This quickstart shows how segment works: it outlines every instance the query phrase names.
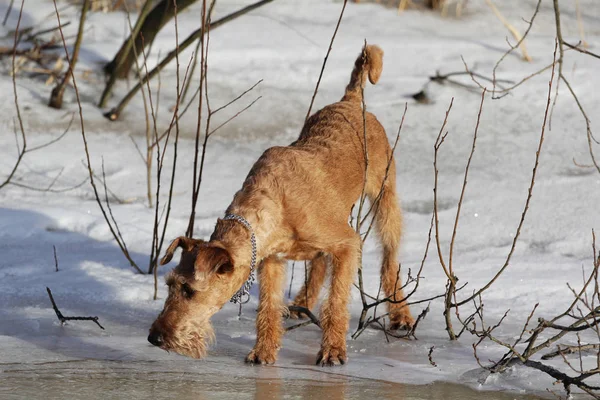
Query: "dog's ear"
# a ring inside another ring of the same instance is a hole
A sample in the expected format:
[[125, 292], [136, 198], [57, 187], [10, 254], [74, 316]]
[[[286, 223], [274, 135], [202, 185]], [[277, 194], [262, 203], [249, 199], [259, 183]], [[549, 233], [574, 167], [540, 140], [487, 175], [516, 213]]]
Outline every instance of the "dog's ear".
[[167, 249], [163, 258], [161, 259], [160, 264], [164, 265], [171, 261], [175, 251], [179, 246], [185, 251], [189, 251], [196, 245], [202, 244], [205, 242], [198, 239], [194, 239], [182, 236], [172, 241], [172, 242]]
[[218, 243], [211, 243], [200, 248], [196, 257], [195, 266], [195, 277], [197, 280], [202, 279], [214, 272], [218, 274], [223, 274], [233, 272], [233, 263], [230, 255], [226, 248]]

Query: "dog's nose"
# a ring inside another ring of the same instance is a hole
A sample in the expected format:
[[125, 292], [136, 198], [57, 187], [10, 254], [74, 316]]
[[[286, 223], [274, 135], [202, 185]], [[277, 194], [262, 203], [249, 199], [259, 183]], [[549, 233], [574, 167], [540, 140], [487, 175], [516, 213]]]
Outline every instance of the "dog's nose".
[[155, 346], [161, 346], [163, 343], [163, 336], [159, 332], [153, 331], [155, 332], [151, 332], [148, 337], [148, 342]]

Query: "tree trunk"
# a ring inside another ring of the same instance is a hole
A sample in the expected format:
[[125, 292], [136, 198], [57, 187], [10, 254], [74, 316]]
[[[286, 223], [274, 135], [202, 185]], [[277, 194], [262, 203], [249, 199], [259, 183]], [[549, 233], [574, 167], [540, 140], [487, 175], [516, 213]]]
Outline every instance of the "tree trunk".
[[425, 6], [431, 9], [437, 9], [441, 8], [445, 0], [426, 0], [425, 2]]
[[[181, 52], [201, 37], [204, 32], [202, 27], [193, 32], [165, 57], [161, 60], [159, 64], [141, 78], [138, 83], [134, 86], [115, 108], [104, 114], [104, 116], [113, 121], [117, 119], [122, 111], [129, 102], [147, 81], [151, 79]], [[243, 8], [225, 16], [213, 22], [211, 21], [207, 30], [211, 31], [243, 15], [273, 1], [274, 0], [260, 0]]]
[[67, 58], [69, 61], [69, 67], [63, 78], [52, 91], [48, 106], [53, 108], [60, 109], [62, 108], [63, 96], [65, 89], [74, 71], [78, 58], [84, 31], [84, 26], [87, 12], [90, 6], [91, 0], [85, 0], [84, 5], [83, 3], [80, 19], [78, 32], [72, 55], [70, 61], [67, 53]]
[[[142, 49], [150, 45], [158, 33], [174, 16], [174, 12], [173, 1], [177, 1], [177, 8], [179, 13], [197, 0], [162, 0], [145, 17], [141, 14], [140, 18], [144, 18], [139, 32], [136, 36], [134, 44], [138, 54], [141, 54]], [[109, 75], [114, 75], [118, 78], [126, 78], [136, 59], [135, 52], [129, 43], [132, 37], [128, 37], [123, 44], [113, 60], [104, 67], [104, 71]]]

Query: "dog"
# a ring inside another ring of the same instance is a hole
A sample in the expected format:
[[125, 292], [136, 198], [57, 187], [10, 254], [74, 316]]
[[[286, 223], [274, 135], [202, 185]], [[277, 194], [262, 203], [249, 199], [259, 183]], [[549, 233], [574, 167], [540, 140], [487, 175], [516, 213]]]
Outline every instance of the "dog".
[[177, 247], [182, 249], [181, 261], [166, 277], [169, 293], [162, 311], [150, 329], [149, 342], [160, 348], [196, 358], [203, 358], [214, 336], [209, 319], [233, 296], [240, 296], [240, 288], [248, 286], [248, 280], [257, 265], [259, 279], [259, 305], [256, 320], [256, 343], [245, 362], [256, 364], [275, 363], [284, 331], [281, 317], [287, 312], [283, 296], [286, 260], [311, 260], [310, 284], [301, 290], [293, 304], [310, 308], [314, 306], [328, 267], [331, 271], [331, 282], [328, 295], [321, 308], [320, 321], [323, 333], [316, 365], [329, 366], [343, 364], [347, 361], [346, 334], [349, 327], [349, 304], [352, 284], [361, 258], [361, 237], [348, 223], [352, 208], [363, 192], [377, 207], [375, 225], [382, 247], [381, 285], [385, 295], [399, 301], [387, 303], [392, 329], [414, 325], [409, 308], [401, 302], [403, 298], [398, 272], [397, 258], [402, 226], [402, 218], [396, 194], [396, 173], [392, 151], [384, 129], [373, 114], [363, 111], [363, 91], [367, 78], [374, 85], [382, 73], [383, 52], [377, 45], [366, 45], [355, 62], [349, 83], [341, 100], [318, 111], [307, 120], [297, 140], [287, 147], [273, 147], [265, 151], [251, 169], [245, 181], [226, 211], [226, 217], [218, 220], [209, 241], [180, 237], [171, 242], [162, 261], [162, 265], [170, 262]]

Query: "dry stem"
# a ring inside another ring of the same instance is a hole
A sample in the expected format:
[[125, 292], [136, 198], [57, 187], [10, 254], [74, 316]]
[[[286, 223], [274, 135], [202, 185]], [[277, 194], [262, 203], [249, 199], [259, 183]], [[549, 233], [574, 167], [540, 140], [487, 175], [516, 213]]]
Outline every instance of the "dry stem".
[[523, 40], [524, 36], [522, 37], [518, 31], [507, 21], [497, 8], [492, 2], [491, 0], [485, 0], [486, 4], [490, 7], [496, 16], [502, 23], [510, 32], [518, 43], [517, 45], [520, 49], [522, 53], [524, 61], [531, 62], [532, 60], [527, 51], [525, 44]]
[[[177, 53], [184, 50], [192, 44], [204, 33], [204, 22], [201, 28], [193, 32], [182, 42], [178, 45], [178, 49], [172, 51], [165, 56], [162, 61], [141, 79], [127, 94], [120, 102], [117, 106], [105, 114], [107, 118], [114, 121], [119, 118], [120, 114], [130, 101], [145, 83], [155, 76], [176, 57]], [[262, 0], [249, 5], [222, 18], [216, 21], [210, 23], [208, 29], [213, 30], [253, 10], [273, 1], [274, 0]], [[207, 14], [203, 13], [204, 17]]]
[[[91, 0], [85, 0], [82, 8], [76, 40], [71, 58], [69, 61], [69, 68], [62, 80], [52, 91], [48, 106], [59, 109], [63, 107], [62, 106], [64, 92], [76, 65], [78, 58], [83, 36], [86, 15], [91, 3]], [[61, 30], [62, 35], [62, 27]]]
[[[551, 100], [551, 92], [555, 74], [555, 62], [553, 62], [552, 69], [547, 98], [547, 102], [542, 125], [533, 169], [527, 197], [520, 220], [513, 239], [512, 244], [506, 259], [503, 265], [500, 269], [488, 283], [478, 290], [472, 295], [461, 301], [455, 302], [449, 306], [453, 307], [458, 307], [471, 301], [480, 295], [491, 286], [506, 269], [509, 265], [521, 232], [529, 207], [532, 197], [542, 148], [544, 140]], [[554, 59], [556, 62], [556, 54], [557, 46], [556, 44], [554, 54]]]
[[47, 286], [46, 288], [48, 294], [54, 310], [58, 318], [63, 325], [66, 321], [75, 320], [88, 320], [96, 323], [102, 330], [106, 329], [98, 322], [98, 316], [90, 317], [81, 317], [77, 316], [73, 317], [65, 317], [58, 308], [53, 297], [51, 290]]
[[[87, 141], [81, 103], [79, 93], [75, 76], [71, 67], [69, 71], [71, 75], [76, 96], [79, 112], [81, 132], [86, 156], [87, 167], [90, 180], [94, 193], [96, 201], [111, 232], [122, 252], [134, 269], [140, 273], [143, 273], [137, 265], [131, 256], [124, 241], [121, 241], [119, 236], [116, 230], [108, 216], [102, 204], [98, 190], [95, 183]], [[66, 44], [66, 41], [62, 29], [59, 12], [57, 7], [56, 0], [53, 0], [56, 15], [59, 27], [59, 31], [61, 37], [66, 58], [69, 64], [71, 63]]]
[[313, 95], [305, 118], [305, 122], [309, 118], [315, 98], [316, 97], [323, 73], [336, 36], [339, 27], [347, 4], [347, 0], [344, 0], [342, 8], [333, 34], [330, 43], [329, 47], [323, 62]]

